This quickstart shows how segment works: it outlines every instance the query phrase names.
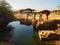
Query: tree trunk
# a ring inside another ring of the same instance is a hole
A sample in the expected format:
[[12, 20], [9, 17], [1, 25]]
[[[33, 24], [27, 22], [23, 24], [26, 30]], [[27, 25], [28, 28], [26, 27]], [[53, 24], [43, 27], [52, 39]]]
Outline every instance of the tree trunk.
[[47, 21], [48, 19], [48, 14], [47, 16]]

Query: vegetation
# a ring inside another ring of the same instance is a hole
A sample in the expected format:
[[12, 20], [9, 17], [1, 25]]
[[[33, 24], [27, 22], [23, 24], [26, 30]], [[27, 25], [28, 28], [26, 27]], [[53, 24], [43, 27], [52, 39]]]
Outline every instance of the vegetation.
[[[13, 27], [11, 26], [6, 27], [8, 26], [2, 26], [4, 27], [0, 27], [0, 42], [7, 42], [12, 38], [12, 35]], [[0, 44], [1, 44], [2, 43], [0, 43]]]
[[56, 23], [55, 23], [52, 21], [46, 21], [44, 22], [42, 23], [44, 24], [39, 24], [39, 27], [38, 25], [37, 30], [40, 30], [38, 29], [43, 30], [56, 30], [58, 28]]
[[46, 14], [47, 18], [48, 21], [48, 17], [51, 11], [47, 10], [45, 10], [41, 11], [42, 14]]
[[5, 25], [14, 20], [13, 11], [12, 12], [11, 7], [5, 0], [1, 0], [3, 1], [0, 1], [0, 23], [1, 25]]

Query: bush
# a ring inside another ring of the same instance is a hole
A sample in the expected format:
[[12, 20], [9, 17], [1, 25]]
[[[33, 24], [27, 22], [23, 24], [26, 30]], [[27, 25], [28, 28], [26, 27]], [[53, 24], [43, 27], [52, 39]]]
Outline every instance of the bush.
[[1, 1], [0, 4], [0, 24], [3, 25], [7, 24], [15, 19], [15, 17], [13, 15], [13, 11], [11, 9], [10, 5], [5, 1]]
[[38, 29], [43, 30], [55, 30], [59, 27], [56, 26], [58, 25], [51, 21], [46, 21], [44, 22], [42, 23], [44, 24], [40, 24], [37, 29], [40, 30]]

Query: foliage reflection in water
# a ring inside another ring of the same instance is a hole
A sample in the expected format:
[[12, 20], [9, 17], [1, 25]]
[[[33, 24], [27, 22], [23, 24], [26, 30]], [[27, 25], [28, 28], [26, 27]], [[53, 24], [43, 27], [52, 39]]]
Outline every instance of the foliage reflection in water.
[[36, 28], [31, 25], [30, 26], [30, 22], [26, 25], [25, 23], [21, 23], [21, 21], [15, 21], [13, 22], [12, 22], [8, 25], [13, 25], [11, 26], [15, 28], [13, 30], [14, 34], [13, 37], [11, 41], [12, 42], [13, 42], [17, 45], [59, 45], [60, 43], [59, 44], [60, 41], [59, 40], [55, 40], [45, 41], [47, 40], [40, 41], [38, 34], [38, 31], [35, 29]]
[[[0, 26], [0, 44], [3, 45], [9, 45], [10, 43], [8, 42], [12, 39], [13, 33], [12, 34], [13, 29], [12, 31], [13, 27], [11, 26]], [[12, 45], [12, 44], [11, 43], [11, 45]]]

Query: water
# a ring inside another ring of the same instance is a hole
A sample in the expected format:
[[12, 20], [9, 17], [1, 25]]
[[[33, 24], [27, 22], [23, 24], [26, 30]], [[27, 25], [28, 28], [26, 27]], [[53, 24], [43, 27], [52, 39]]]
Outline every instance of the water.
[[[10, 29], [10, 31], [9, 30], [7, 34], [10, 34], [7, 36], [5, 35], [5, 38], [3, 38], [4, 41], [1, 41], [1, 42], [4, 42], [5, 41], [6, 42], [12, 45], [14, 44], [14, 45], [60, 45], [60, 41], [59, 40], [51, 40], [51, 41], [40, 41], [39, 37], [39, 38], [36, 30], [34, 30], [34, 27], [32, 25], [24, 25], [24, 24], [21, 24], [21, 22], [20, 21], [14, 21], [14, 22], [11, 22], [7, 25], [11, 27], [14, 27]], [[11, 26], [10, 25], [11, 25]], [[5, 30], [6, 30], [6, 29]], [[1, 39], [1, 38], [0, 38]], [[5, 39], [5, 40], [4, 39]], [[7, 41], [6, 41], [7, 40]]]
[[16, 21], [11, 23], [8, 25], [12, 25], [13, 28], [14, 26], [13, 33], [14, 33], [13, 38], [14, 39], [10, 40], [18, 45], [37, 45], [37, 44], [33, 37], [34, 35], [33, 26], [31, 25], [27, 25], [29, 26], [21, 24], [20, 25], [20, 21]]

